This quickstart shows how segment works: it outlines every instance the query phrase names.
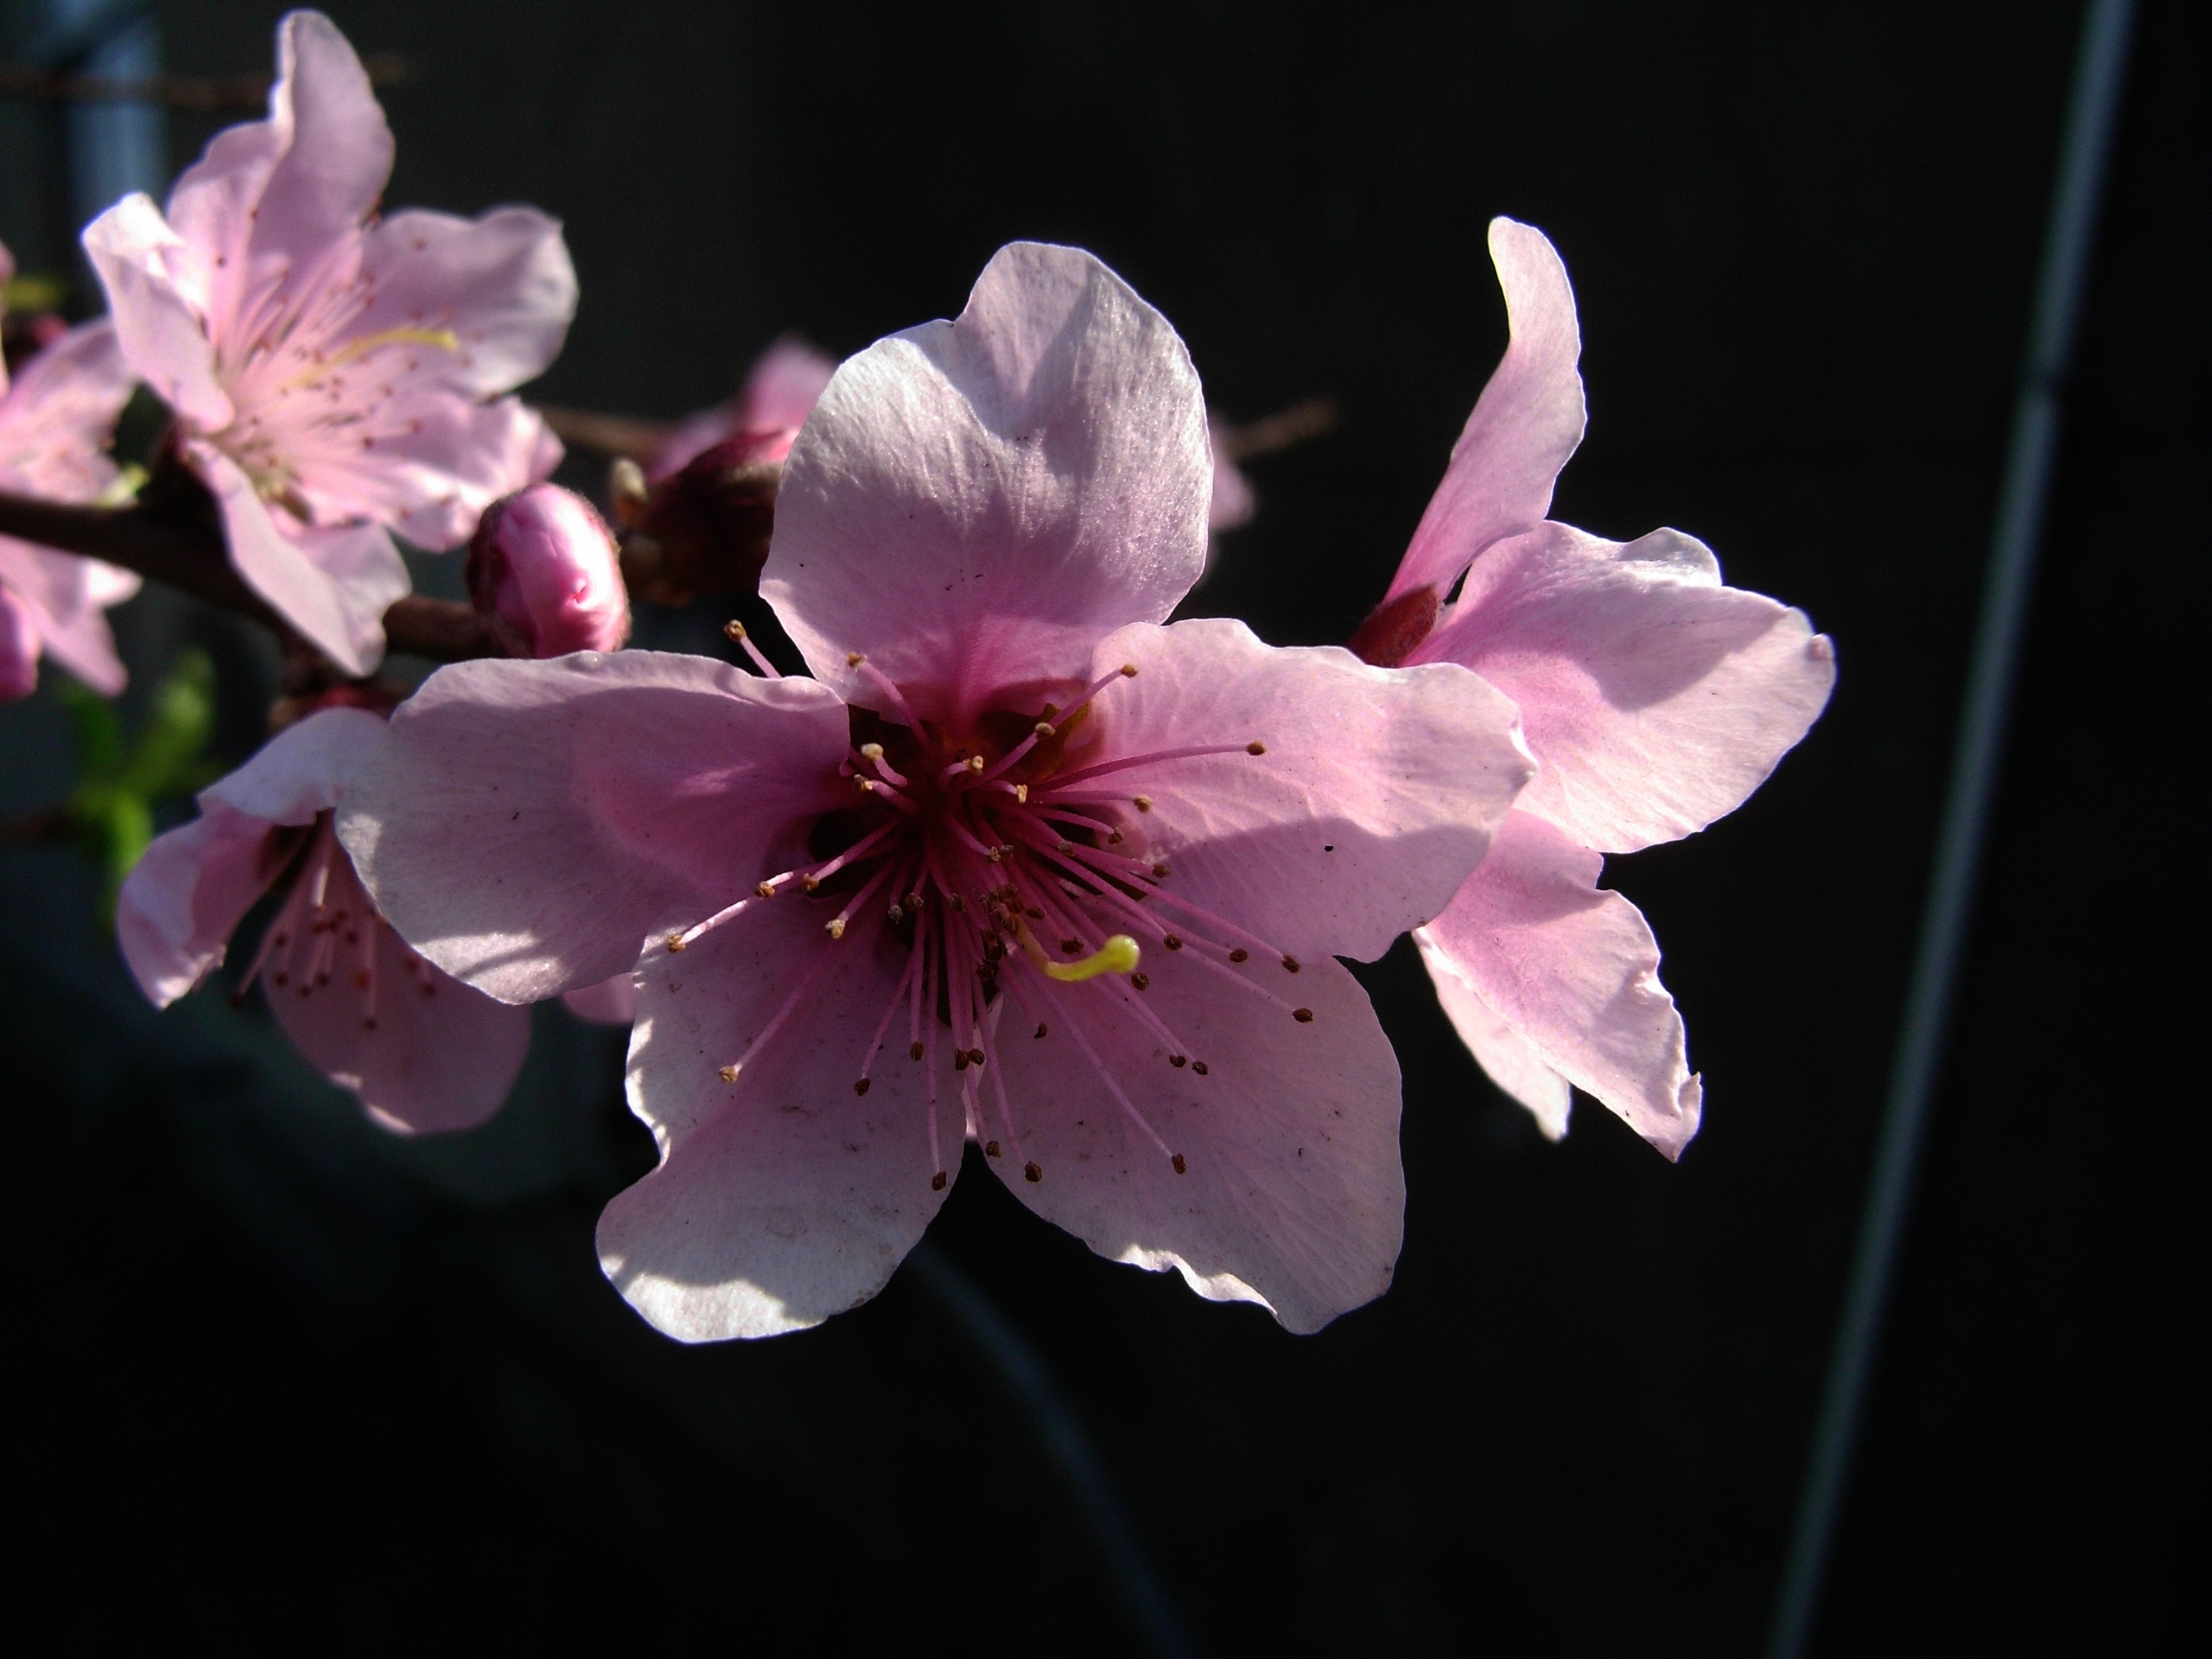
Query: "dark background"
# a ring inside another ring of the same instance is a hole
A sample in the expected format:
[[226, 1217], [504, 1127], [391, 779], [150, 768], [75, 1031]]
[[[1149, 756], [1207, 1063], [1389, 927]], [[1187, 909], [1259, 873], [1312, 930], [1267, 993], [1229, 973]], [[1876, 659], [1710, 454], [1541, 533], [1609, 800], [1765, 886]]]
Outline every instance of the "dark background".
[[[395, 206], [534, 201], [565, 219], [584, 300], [545, 400], [660, 416], [711, 402], [786, 327], [839, 353], [959, 306], [989, 252], [1016, 236], [1090, 246], [1173, 319], [1231, 418], [1330, 393], [1341, 428], [1252, 469], [1262, 506], [1190, 608], [1242, 615], [1276, 643], [1341, 640], [1380, 593], [1505, 336], [1483, 226], [1502, 211], [1554, 238], [1580, 300], [1592, 425], [1554, 514], [1621, 539], [1668, 523], [1709, 541], [1732, 581], [1802, 605], [1838, 642], [1842, 677], [1829, 714], [1749, 806], [1703, 835], [1608, 867], [1656, 925], [1709, 1093], [1704, 1132], [1675, 1168], [1590, 1103], [1550, 1147], [1458, 1047], [1409, 946], [1363, 973], [1405, 1066], [1408, 1234], [1395, 1289], [1311, 1339], [1089, 1254], [970, 1169], [931, 1235], [1037, 1349], [1081, 1416], [1195, 1642], [1207, 1653], [1751, 1654], [1768, 1622], [1863, 1190], [1932, 846], [2081, 15], [2079, 5], [1498, 4], [1388, 8], [337, 3], [359, 49], [397, 53]], [[1003, 1376], [911, 1270], [869, 1306], [799, 1337], [689, 1351], [655, 1336], [602, 1283], [589, 1247], [597, 1208], [652, 1155], [619, 1103], [620, 1041], [546, 1011], [518, 1100], [491, 1128], [443, 1146], [392, 1142], [289, 1055], [261, 1013], [208, 993], [154, 1017], [98, 930], [90, 868], [66, 849], [0, 851], [0, 998], [17, 1611], [86, 1632], [200, 1629], [320, 1649], [472, 1637], [779, 1650], [1127, 1652], [1138, 1643], [1111, 1573]], [[2183, 1232], [2194, 1071], [2173, 1065], [2202, 979], [2177, 959], [2195, 880], [2182, 776], [2202, 742], [2183, 686], [2199, 664], [2204, 366], [2204, 10], [2154, 0], [2140, 12], [1979, 920], [1816, 1650], [1835, 1654], [2138, 1650], [2178, 1609], [2183, 1541], [2160, 1497], [2180, 1480]], [[211, 75], [266, 68], [275, 4], [158, 4], [168, 67]], [[180, 637], [218, 645], [232, 750], [251, 741], [258, 659], [217, 624], [143, 601], [118, 621], [143, 682]], [[0, 721], [8, 810], [55, 798], [69, 777], [61, 716], [46, 691]], [[4, 105], [6, 237], [29, 266], [67, 257], [30, 177], [47, 152], [37, 111]], [[640, 638], [704, 649], [723, 613], [645, 618]], [[176, 116], [171, 159], [195, 156], [215, 121]]]

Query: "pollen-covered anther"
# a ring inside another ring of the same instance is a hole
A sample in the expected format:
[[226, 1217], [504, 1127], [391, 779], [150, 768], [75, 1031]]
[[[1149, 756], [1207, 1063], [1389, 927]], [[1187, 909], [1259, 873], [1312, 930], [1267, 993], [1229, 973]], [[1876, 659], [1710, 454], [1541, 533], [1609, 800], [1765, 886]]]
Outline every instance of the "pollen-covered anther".
[[953, 1064], [955, 1071], [964, 1071], [971, 1064], [968, 1050], [957, 1048], [953, 1051]]
[[736, 1064], [728, 1064], [718, 1068], [718, 1076], [727, 1084], [733, 1084], [737, 1080], [740, 1068]]
[[866, 662], [865, 654], [855, 652], [849, 652], [846, 659], [849, 667], [858, 668]]
[[1040, 1166], [1033, 1160], [1025, 1164], [1023, 1173], [1026, 1179], [1033, 1184], [1041, 1182], [1043, 1173]]
[[1050, 739], [1057, 734], [1057, 728], [1049, 721], [1041, 720], [1036, 722], [1033, 729], [1035, 735], [1040, 739]]
[[1293, 1018], [1300, 1024], [1311, 1024], [1313, 1020], [1314, 1016], [1311, 1008], [1300, 1007], [1293, 1010]]
[[855, 1081], [854, 1090], [855, 1095], [863, 1096], [868, 1093], [872, 1081], [865, 1077]]
[[1236, 947], [1230, 951], [1228, 959], [1230, 963], [1240, 964], [1248, 961], [1249, 957], [1249, 951], [1242, 947]]
[[886, 753], [881, 744], [874, 742], [869, 742], [860, 747], [859, 752], [862, 757], [872, 762], [881, 760]]
[[666, 938], [664, 943], [669, 952], [672, 954], [680, 953], [687, 948], [686, 943], [681, 932], [671, 932]]
[[947, 1173], [943, 1170], [938, 1170], [932, 1176], [931, 1183], [932, 1192], [941, 1192], [947, 1186], [949, 1178]]
[[1154, 879], [1162, 880], [1167, 879], [1172, 873], [1169, 866], [1164, 863], [1155, 863], [1151, 868], [1151, 874]]
[[918, 1062], [923, 1059], [925, 1050], [924, 1044], [918, 1039], [910, 1043], [909, 1049], [910, 1060]]
[[1186, 1161], [1183, 1154], [1177, 1153], [1171, 1156], [1171, 1166], [1178, 1175], [1185, 1173], [1187, 1169]]
[[763, 880], [756, 886], [754, 890], [757, 896], [763, 899], [773, 898], [777, 890], [772, 881]]
[[838, 917], [825, 924], [825, 931], [832, 940], [842, 939], [846, 929], [845, 918]]
[[1141, 812], [1148, 812], [1153, 810], [1154, 803], [1151, 798], [1146, 795], [1139, 794], [1134, 798], [1134, 804]]
[[1034, 1038], [1040, 1040], [1048, 1035], [1048, 1026], [1041, 1021], [1038, 1026], [1034, 1033]]
[[820, 883], [817, 878], [810, 874], [801, 878], [801, 885], [804, 891], [810, 894], [818, 889]]
[[1170, 1054], [1168, 1057], [1169, 1064], [1175, 1068], [1180, 1069], [1187, 1065], [1188, 1062], [1187, 1057], [1179, 1054]]
[[1209, 1074], [1209, 1068], [1206, 1063], [1200, 1061], [1192, 1061], [1191, 1069], [1196, 1075], [1205, 1076]]
[[1170, 950], [1180, 950], [1183, 947], [1183, 942], [1179, 937], [1173, 934], [1163, 935], [1162, 943], [1165, 948]]
[[1267, 752], [1265, 743], [1255, 741], [1246, 745], [1246, 753], [1255, 756], [1264, 755]]
[[1282, 965], [1287, 972], [1296, 974], [1301, 970], [1301, 965], [1298, 959], [1294, 957], [1286, 954], [1281, 959]]
[[1135, 678], [1138, 673], [1138, 670], [1134, 664], [1125, 664], [1121, 666], [1119, 672], [1123, 677]]
[[976, 1067], [980, 1068], [985, 1065], [987, 1058], [985, 1050], [979, 1046], [968, 1049], [967, 1053], [969, 1064]]
[[1134, 988], [1141, 991], [1148, 988], [1150, 982], [1149, 976], [1141, 972], [1130, 974], [1130, 982]]

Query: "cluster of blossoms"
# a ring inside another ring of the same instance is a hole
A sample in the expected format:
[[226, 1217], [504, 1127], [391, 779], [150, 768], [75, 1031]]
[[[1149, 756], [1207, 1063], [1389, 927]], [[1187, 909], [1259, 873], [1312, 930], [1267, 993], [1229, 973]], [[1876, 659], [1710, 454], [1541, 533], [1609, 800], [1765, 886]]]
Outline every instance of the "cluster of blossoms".
[[[1373, 1007], [1341, 959], [1373, 960], [1412, 931], [1452, 1020], [1485, 1071], [1556, 1136], [1579, 1087], [1673, 1158], [1697, 1130], [1702, 1093], [1643, 916], [1599, 882], [1602, 858], [1691, 833], [1739, 804], [1810, 727], [1834, 683], [1833, 651], [1797, 611], [1722, 585], [1711, 552], [1673, 530], [1618, 545], [1545, 518], [1585, 422], [1573, 295], [1549, 243], [1510, 219], [1491, 226], [1512, 335], [1384, 600], [1345, 647], [1273, 648], [1234, 620], [1169, 620], [1249, 492], [1218, 457], [1190, 354], [1166, 321], [1087, 252], [1015, 243], [990, 261], [959, 316], [893, 334], [836, 366], [794, 343], [772, 349], [737, 399], [663, 435], [642, 474], [665, 502], [702, 468], [780, 467], [760, 588], [809, 670], [784, 677], [734, 627], [753, 664], [634, 650], [615, 536], [584, 501], [542, 480], [559, 453], [539, 416], [505, 394], [550, 360], [575, 299], [556, 226], [530, 211], [368, 218], [391, 163], [391, 138], [353, 53], [326, 19], [288, 17], [270, 120], [220, 134], [161, 213], [134, 197], [86, 232], [116, 321], [79, 331], [85, 405], [143, 378], [174, 410], [173, 450], [219, 503], [231, 560], [252, 588], [346, 675], [154, 845], [124, 887], [118, 930], [138, 980], [162, 1004], [202, 983], [264, 894], [283, 895], [247, 969], [300, 1048], [394, 1130], [459, 1129], [497, 1110], [522, 1060], [531, 1001], [631, 1024], [628, 1100], [659, 1142], [660, 1165], [606, 1210], [598, 1243], [609, 1278], [658, 1328], [690, 1341], [770, 1334], [815, 1324], [879, 1291], [948, 1196], [967, 1142], [1019, 1198], [1096, 1249], [1312, 1331], [1387, 1288], [1402, 1239], [1399, 1069]], [[405, 587], [390, 532], [433, 548], [467, 541], [471, 597], [501, 654], [451, 664], [401, 702], [372, 681], [384, 609]], [[98, 494], [98, 425], [47, 392], [45, 454], [73, 443], [74, 470], [35, 486], [65, 499]], [[4, 543], [6, 594], [74, 669], [86, 607], [31, 599]]]

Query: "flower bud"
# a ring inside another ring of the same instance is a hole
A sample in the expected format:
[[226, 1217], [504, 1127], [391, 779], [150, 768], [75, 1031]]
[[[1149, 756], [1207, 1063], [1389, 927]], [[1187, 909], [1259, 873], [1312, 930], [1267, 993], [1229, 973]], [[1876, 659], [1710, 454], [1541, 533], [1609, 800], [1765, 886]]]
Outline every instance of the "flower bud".
[[595, 510], [582, 498], [558, 486], [538, 484], [495, 502], [485, 512], [469, 545], [467, 575], [472, 602], [488, 628], [513, 655], [541, 659], [581, 651], [613, 651], [625, 643], [630, 630], [627, 595], [618, 568], [613, 537]]
[[0, 702], [13, 702], [29, 696], [36, 689], [41, 641], [35, 617], [29, 606], [5, 588], [0, 586]]
[[677, 606], [704, 594], [754, 591], [768, 549], [783, 450], [788, 448], [788, 433], [747, 433], [711, 446], [651, 487], [650, 496], [637, 509], [625, 543], [625, 564], [642, 600]]

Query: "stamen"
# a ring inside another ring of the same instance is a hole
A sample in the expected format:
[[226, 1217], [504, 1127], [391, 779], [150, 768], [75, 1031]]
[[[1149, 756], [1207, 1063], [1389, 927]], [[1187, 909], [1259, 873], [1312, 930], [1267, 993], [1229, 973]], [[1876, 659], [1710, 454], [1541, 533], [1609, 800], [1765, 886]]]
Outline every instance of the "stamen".
[[918, 740], [924, 738], [924, 728], [921, 721], [894, 683], [859, 652], [848, 652], [848, 666], [856, 670], [892, 703], [894, 711]]
[[779, 1031], [838, 957], [826, 949], [817, 953], [817, 960], [790, 992], [778, 1010], [735, 1062], [718, 1068], [719, 1074], [725, 1084], [735, 1084], [746, 1067]]
[[842, 939], [851, 919], [894, 872], [895, 865], [887, 861], [878, 871], [854, 896], [836, 917], [824, 925], [832, 941]]
[[908, 779], [893, 768], [885, 758], [883, 747], [879, 743], [870, 742], [861, 747], [858, 753], [861, 758], [871, 763], [880, 776], [891, 784], [903, 787], [908, 784]]
[[728, 906], [692, 927], [681, 932], [671, 932], [664, 941], [666, 949], [672, 954], [681, 952], [699, 938], [733, 918], [757, 899], [755, 896], [749, 896]]
[[1135, 767], [1184, 759], [1236, 753], [1265, 753], [1264, 744], [1249, 743], [1194, 746], [1126, 757], [1092, 765], [1058, 776], [1052, 779], [1053, 785], [1073, 785]]
[[771, 680], [781, 678], [780, 673], [752, 640], [747, 631], [741, 621], [733, 619], [724, 625], [725, 636], [741, 647], [763, 677]]
[[855, 1095], [866, 1096], [870, 1085], [869, 1073], [876, 1055], [882, 1046], [891, 1023], [906, 995], [909, 982], [915, 976], [918, 964], [918, 952], [910, 951], [908, 959], [866, 1051], [855, 1088]]

